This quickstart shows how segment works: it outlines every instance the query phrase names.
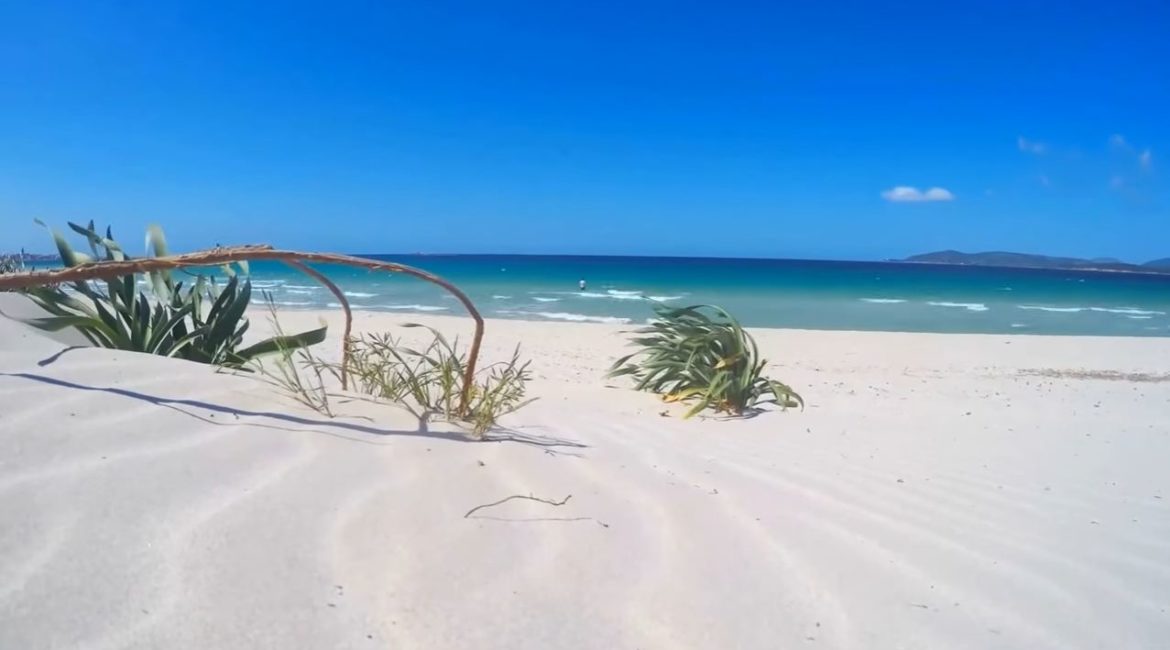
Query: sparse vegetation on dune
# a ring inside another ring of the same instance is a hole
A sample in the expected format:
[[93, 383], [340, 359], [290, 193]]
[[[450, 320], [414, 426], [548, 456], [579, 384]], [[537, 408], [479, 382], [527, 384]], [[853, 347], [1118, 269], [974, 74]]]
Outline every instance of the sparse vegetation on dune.
[[[518, 346], [508, 361], [489, 365], [476, 371], [466, 394], [470, 397], [465, 409], [460, 407], [460, 396], [464, 394], [469, 354], [462, 350], [457, 339], [450, 341], [434, 328], [416, 324], [405, 324], [405, 328], [422, 328], [430, 334], [430, 342], [423, 348], [410, 347], [390, 333], [367, 334], [348, 339], [349, 359], [348, 372], [359, 392], [405, 405], [420, 418], [437, 417], [468, 424], [476, 435], [481, 435], [496, 425], [499, 418], [523, 407], [534, 400], [526, 397], [530, 361], [522, 361]], [[325, 364], [336, 376], [341, 374], [342, 364]]]
[[[59, 232], [51, 231], [65, 268], [0, 278], [0, 288], [26, 291], [49, 315], [28, 322], [44, 330], [76, 329], [95, 345], [176, 357], [223, 366], [259, 370], [274, 384], [300, 402], [326, 415], [333, 415], [324, 375], [335, 375], [345, 390], [352, 375], [357, 378], [359, 392], [405, 404], [421, 417], [440, 417], [469, 425], [475, 434], [484, 434], [503, 416], [533, 401], [525, 396], [529, 362], [521, 361], [518, 347], [510, 360], [477, 369], [484, 320], [464, 293], [439, 277], [413, 267], [343, 255], [275, 250], [265, 245], [222, 248], [174, 256], [168, 254], [162, 231], [154, 226], [148, 233], [149, 258], [130, 258], [107, 230], [103, 237], [91, 223], [86, 227], [70, 223], [70, 228], [85, 238], [93, 255], [78, 253]], [[404, 346], [389, 334], [351, 337], [351, 312], [342, 291], [305, 262], [325, 262], [410, 275], [441, 286], [462, 302], [475, 322], [475, 333], [466, 352], [430, 327], [431, 343], [419, 350]], [[319, 281], [338, 298], [346, 317], [342, 360], [335, 364], [320, 361], [306, 349], [325, 340], [326, 326], [291, 336], [283, 333], [270, 300], [275, 336], [248, 347], [241, 347], [249, 325], [245, 313], [252, 300], [246, 262], [251, 259], [279, 260]], [[223, 288], [198, 273], [187, 287], [171, 278], [174, 269], [221, 266], [230, 277]], [[139, 276], [149, 277], [150, 283], [139, 283]]]
[[[484, 331], [484, 320], [468, 296], [456, 286], [436, 275], [411, 266], [339, 254], [279, 250], [267, 245], [253, 245], [222, 247], [178, 255], [165, 255], [165, 247], [155, 246], [155, 257], [129, 259], [109, 236], [103, 238], [94, 231], [92, 224], [88, 229], [70, 224], [73, 229], [85, 235], [92, 245], [100, 245], [105, 251], [104, 260], [94, 261], [98, 256], [96, 248], [94, 258], [75, 253], [58, 234], [56, 238], [65, 268], [24, 274], [0, 276], [0, 290], [49, 290], [50, 305], [57, 301], [64, 311], [51, 314], [64, 320], [41, 322], [44, 327], [63, 327], [92, 325], [87, 336], [98, 345], [94, 332], [109, 337], [103, 328], [110, 325], [96, 305], [103, 299], [98, 298], [94, 308], [75, 313], [69, 308], [80, 306], [69, 302], [73, 298], [66, 293], [52, 293], [52, 288], [69, 282], [80, 292], [91, 281], [122, 282], [121, 289], [126, 291], [127, 278], [134, 279], [137, 275], [149, 274], [156, 284], [172, 270], [244, 263], [250, 260], [279, 261], [307, 275], [323, 285], [337, 298], [345, 314], [342, 360], [339, 371], [342, 388], [347, 388], [348, 382], [352, 315], [343, 292], [332, 282], [307, 263], [325, 263], [407, 275], [435, 284], [449, 293], [463, 305], [474, 321], [475, 329], [468, 352], [462, 363], [463, 378], [457, 411], [461, 419], [468, 419], [476, 386], [476, 369]], [[295, 341], [272, 341], [255, 353], [266, 353], [292, 347]], [[164, 326], [170, 321], [159, 320]], [[115, 294], [107, 292], [107, 299]]]
[[738, 416], [767, 404], [774, 404], [784, 409], [803, 405], [803, 400], [791, 387], [763, 375], [767, 362], [760, 355], [754, 338], [725, 310], [708, 304], [683, 308], [655, 307], [657, 318], [647, 327], [635, 330], [632, 342], [640, 350], [615, 361], [607, 377], [629, 376], [636, 380], [636, 389], [657, 393], [667, 402], [694, 402], [684, 417], [691, 417], [707, 408], [720, 412]]
[[265, 294], [266, 304], [269, 311], [269, 321], [278, 342], [275, 353], [266, 357], [255, 357], [248, 366], [294, 400], [328, 417], [335, 417], [325, 379], [326, 369], [307, 347], [289, 347], [278, 344], [286, 338], [278, 317], [276, 307], [270, 295]]

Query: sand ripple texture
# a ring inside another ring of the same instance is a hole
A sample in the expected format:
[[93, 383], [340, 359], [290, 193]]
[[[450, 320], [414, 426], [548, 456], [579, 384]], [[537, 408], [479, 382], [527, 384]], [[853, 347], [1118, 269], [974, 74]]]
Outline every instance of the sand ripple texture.
[[[1037, 376], [1019, 371], [1068, 359], [1070, 366], [1134, 372], [1170, 358], [1164, 342], [1032, 340], [1033, 350], [1008, 337], [915, 338], [881, 334], [765, 333], [760, 342], [795, 352], [778, 371], [810, 397], [807, 410], [740, 421], [682, 420], [649, 397], [606, 386], [599, 373], [622, 348], [613, 327], [494, 322], [489, 356], [522, 341], [537, 358], [539, 402], [512, 418], [492, 442], [468, 442], [449, 426], [421, 427], [407, 412], [356, 402], [338, 404], [344, 416], [331, 420], [296, 405], [256, 378], [220, 373], [198, 365], [121, 352], [71, 349], [0, 318], [0, 648], [662, 648], [1170, 648], [1170, 383]], [[517, 494], [567, 502], [560, 506], [518, 499], [463, 517], [472, 507]]]

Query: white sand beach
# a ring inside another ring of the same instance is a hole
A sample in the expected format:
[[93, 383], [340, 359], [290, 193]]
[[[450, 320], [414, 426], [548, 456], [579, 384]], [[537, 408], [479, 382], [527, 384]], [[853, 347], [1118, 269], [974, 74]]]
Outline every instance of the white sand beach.
[[[357, 648], [478, 649], [971, 648], [1170, 648], [1170, 339], [942, 335], [755, 330], [774, 373], [804, 395], [808, 408], [737, 420], [679, 417], [683, 410], [602, 378], [606, 367], [627, 349], [618, 325], [489, 321], [484, 355], [499, 360], [519, 342], [533, 360], [535, 401], [483, 442], [467, 440], [452, 424], [420, 424], [404, 410], [343, 397], [333, 399], [340, 416], [331, 420], [289, 399], [259, 378], [151, 356], [68, 345], [6, 318], [0, 322], [0, 648]], [[469, 337], [470, 319], [360, 312], [356, 331], [381, 331], [415, 320]], [[326, 317], [332, 327], [323, 355], [336, 355], [342, 315], [290, 312], [281, 319], [290, 330]], [[470, 509], [519, 493], [565, 504], [514, 500], [464, 516]], [[16, 296], [0, 296], [6, 314], [21, 309]]]

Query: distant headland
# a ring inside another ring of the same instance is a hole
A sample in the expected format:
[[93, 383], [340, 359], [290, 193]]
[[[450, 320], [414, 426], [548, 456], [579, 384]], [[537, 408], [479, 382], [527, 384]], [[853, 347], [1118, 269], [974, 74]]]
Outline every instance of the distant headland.
[[953, 250], [948, 250], [910, 256], [902, 260], [892, 260], [911, 263], [1049, 269], [1170, 274], [1170, 258], [1163, 258], [1140, 264], [1127, 263], [1113, 258], [1098, 258], [1090, 259], [1049, 256], [1010, 252], [995, 252], [965, 253]]
[[0, 252], [0, 259], [10, 259], [18, 261], [31, 262], [57, 262], [60, 258], [59, 254], [38, 254], [19, 252], [8, 253]]

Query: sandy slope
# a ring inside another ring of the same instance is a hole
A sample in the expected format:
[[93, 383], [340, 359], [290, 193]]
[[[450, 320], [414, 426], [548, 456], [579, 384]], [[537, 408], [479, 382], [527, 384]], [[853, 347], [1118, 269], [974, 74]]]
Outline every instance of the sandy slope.
[[[342, 417], [331, 421], [292, 403], [253, 377], [216, 373], [205, 367], [128, 353], [73, 349], [0, 318], [0, 648], [736, 648], [1157, 648], [1170, 643], [1170, 383], [1042, 377], [1020, 370], [1170, 371], [1170, 341], [760, 331], [761, 346], [786, 362], [777, 372], [807, 396], [809, 409], [732, 422], [661, 417], [653, 398], [606, 386], [599, 373], [624, 348], [616, 327], [492, 321], [486, 351], [497, 359], [520, 340], [537, 361], [536, 404], [505, 423], [512, 429], [494, 442], [468, 442], [437, 424], [422, 432], [410, 414], [387, 407], [336, 399]], [[517, 500], [464, 517], [469, 508], [514, 494], [571, 500], [561, 507]], [[359, 328], [384, 328], [413, 318], [362, 313]], [[466, 321], [428, 317], [445, 331], [466, 330]], [[315, 314], [286, 315], [287, 327], [311, 323]]]

